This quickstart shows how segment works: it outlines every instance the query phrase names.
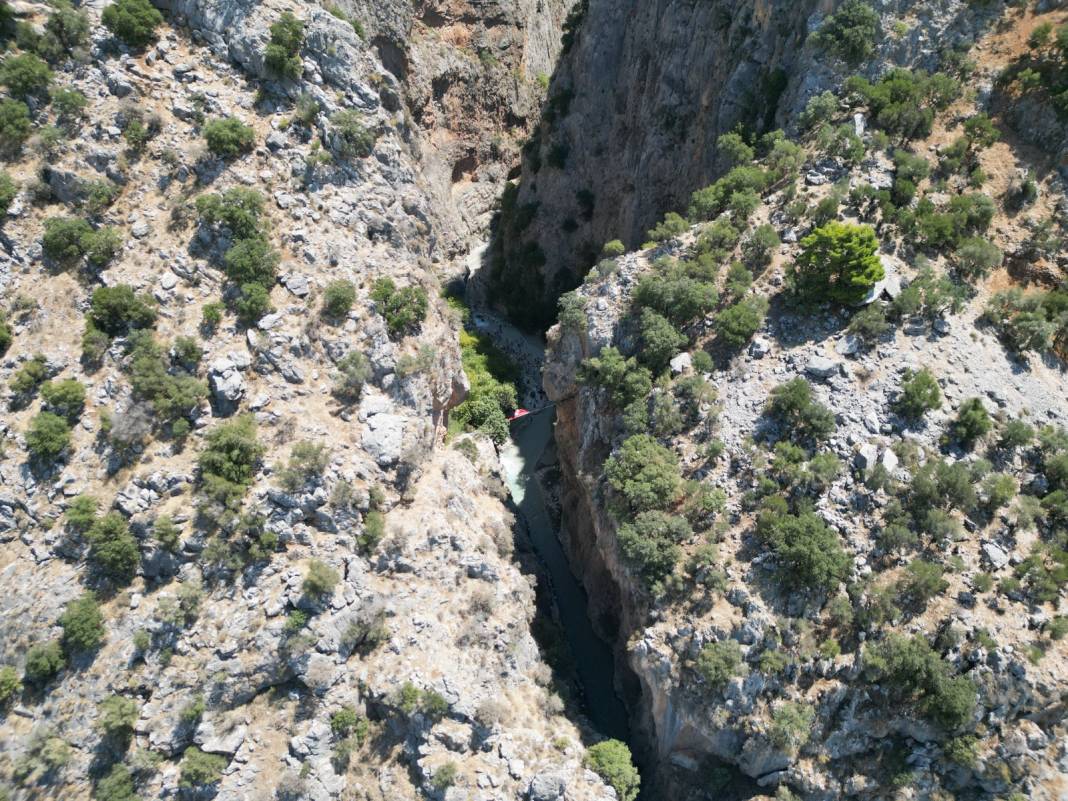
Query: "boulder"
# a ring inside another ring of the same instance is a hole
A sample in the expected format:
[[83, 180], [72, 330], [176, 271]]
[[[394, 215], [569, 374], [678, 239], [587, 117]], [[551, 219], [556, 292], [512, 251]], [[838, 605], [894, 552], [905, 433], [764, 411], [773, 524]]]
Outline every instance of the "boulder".
[[527, 791], [527, 797], [529, 801], [558, 801], [563, 798], [566, 790], [566, 781], [562, 776], [551, 773], [543, 773], [535, 776], [531, 781]]
[[840, 363], [831, 359], [821, 356], [814, 356], [808, 362], [805, 369], [806, 373], [820, 380], [827, 380], [840, 371]]
[[669, 365], [673, 375], [679, 375], [688, 372], [692, 369], [692, 356], [687, 352], [679, 354], [670, 360]]

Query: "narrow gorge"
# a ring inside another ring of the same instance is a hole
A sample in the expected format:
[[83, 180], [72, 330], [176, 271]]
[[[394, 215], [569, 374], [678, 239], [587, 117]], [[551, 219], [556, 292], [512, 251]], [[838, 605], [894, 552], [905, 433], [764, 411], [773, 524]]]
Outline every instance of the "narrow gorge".
[[728, 801], [732, 799], [1066, 801], [1068, 770], [1068, 8], [1052, 0], [89, 0], [0, 0], [0, 582], [0, 801], [148, 801]]

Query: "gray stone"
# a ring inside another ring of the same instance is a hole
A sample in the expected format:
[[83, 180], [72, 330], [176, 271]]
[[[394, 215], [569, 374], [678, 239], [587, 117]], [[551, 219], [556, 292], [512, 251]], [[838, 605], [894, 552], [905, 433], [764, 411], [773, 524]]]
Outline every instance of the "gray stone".
[[691, 355], [687, 352], [679, 354], [670, 360], [669, 365], [673, 375], [677, 375], [689, 372], [692, 368], [692, 360]]
[[995, 543], [991, 542], [982, 543], [981, 550], [984, 556], [990, 563], [994, 569], [1000, 569], [1009, 564], [1010, 559], [1009, 555], [1005, 550]]
[[531, 801], [558, 801], [563, 798], [567, 788], [565, 779], [561, 775], [541, 773], [535, 776], [531, 781], [527, 791], [527, 798]]
[[405, 428], [405, 418], [399, 415], [391, 414], [377, 414], [368, 418], [363, 435], [363, 447], [375, 460], [380, 466], [385, 467], [395, 465], [400, 457], [402, 452]]
[[877, 462], [879, 455], [879, 451], [877, 446], [871, 443], [867, 443], [858, 450], [854, 457], [854, 464], [859, 470], [866, 471], [874, 467]]
[[310, 283], [308, 277], [304, 275], [294, 274], [288, 274], [281, 279], [284, 286], [293, 294], [298, 297], [303, 298], [307, 296], [310, 292]]
[[748, 352], [751, 357], [755, 359], [761, 359], [769, 353], [771, 349], [771, 344], [764, 337], [754, 337], [749, 346]]
[[826, 380], [837, 374], [840, 370], [840, 363], [828, 358], [816, 355], [812, 357], [806, 365], [805, 370], [808, 374], [821, 380]]

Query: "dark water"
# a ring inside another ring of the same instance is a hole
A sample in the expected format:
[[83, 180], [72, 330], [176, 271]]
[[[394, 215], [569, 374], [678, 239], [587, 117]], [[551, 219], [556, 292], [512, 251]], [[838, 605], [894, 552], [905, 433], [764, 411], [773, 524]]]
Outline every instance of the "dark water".
[[583, 689], [586, 714], [601, 734], [627, 742], [629, 735], [626, 709], [614, 689], [614, 660], [611, 647], [596, 635], [587, 615], [587, 594], [571, 571], [568, 561], [547, 513], [541, 489], [534, 475], [535, 468], [552, 435], [554, 414], [550, 409], [512, 428], [512, 447], [505, 446], [502, 458], [512, 496], [528, 526], [533, 546], [549, 576], [562, 627], [576, 665], [578, 677]]

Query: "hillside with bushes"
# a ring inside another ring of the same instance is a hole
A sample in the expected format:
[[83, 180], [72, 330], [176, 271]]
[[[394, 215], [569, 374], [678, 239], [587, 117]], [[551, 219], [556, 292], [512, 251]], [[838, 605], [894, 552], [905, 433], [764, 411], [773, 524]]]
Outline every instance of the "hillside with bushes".
[[580, 554], [594, 619], [616, 640], [619, 664], [639, 689], [631, 698], [663, 792], [706, 798], [710, 780], [731, 789], [730, 766], [781, 798], [1058, 798], [1065, 790], [1064, 666], [1068, 639], [1068, 545], [1061, 464], [1068, 456], [1068, 299], [1062, 258], [1066, 190], [1059, 152], [1036, 149], [1004, 104], [1038, 97], [1058, 115], [1055, 84], [1022, 72], [1037, 61], [1056, 71], [1056, 42], [1068, 34], [1068, 15], [1027, 4], [984, 4], [1000, 14], [984, 34], [933, 69], [894, 67], [870, 74], [877, 42], [903, 36], [915, 18], [877, 13], [878, 4], [846, 3], [820, 24], [809, 43], [834, 63], [839, 79], [809, 97], [785, 131], [739, 126], [714, 142], [721, 174], [649, 228], [637, 249], [609, 240], [578, 288], [561, 296], [544, 374], [547, 394], [558, 404], [557, 445], [563, 476], [564, 537], [573, 556]]

